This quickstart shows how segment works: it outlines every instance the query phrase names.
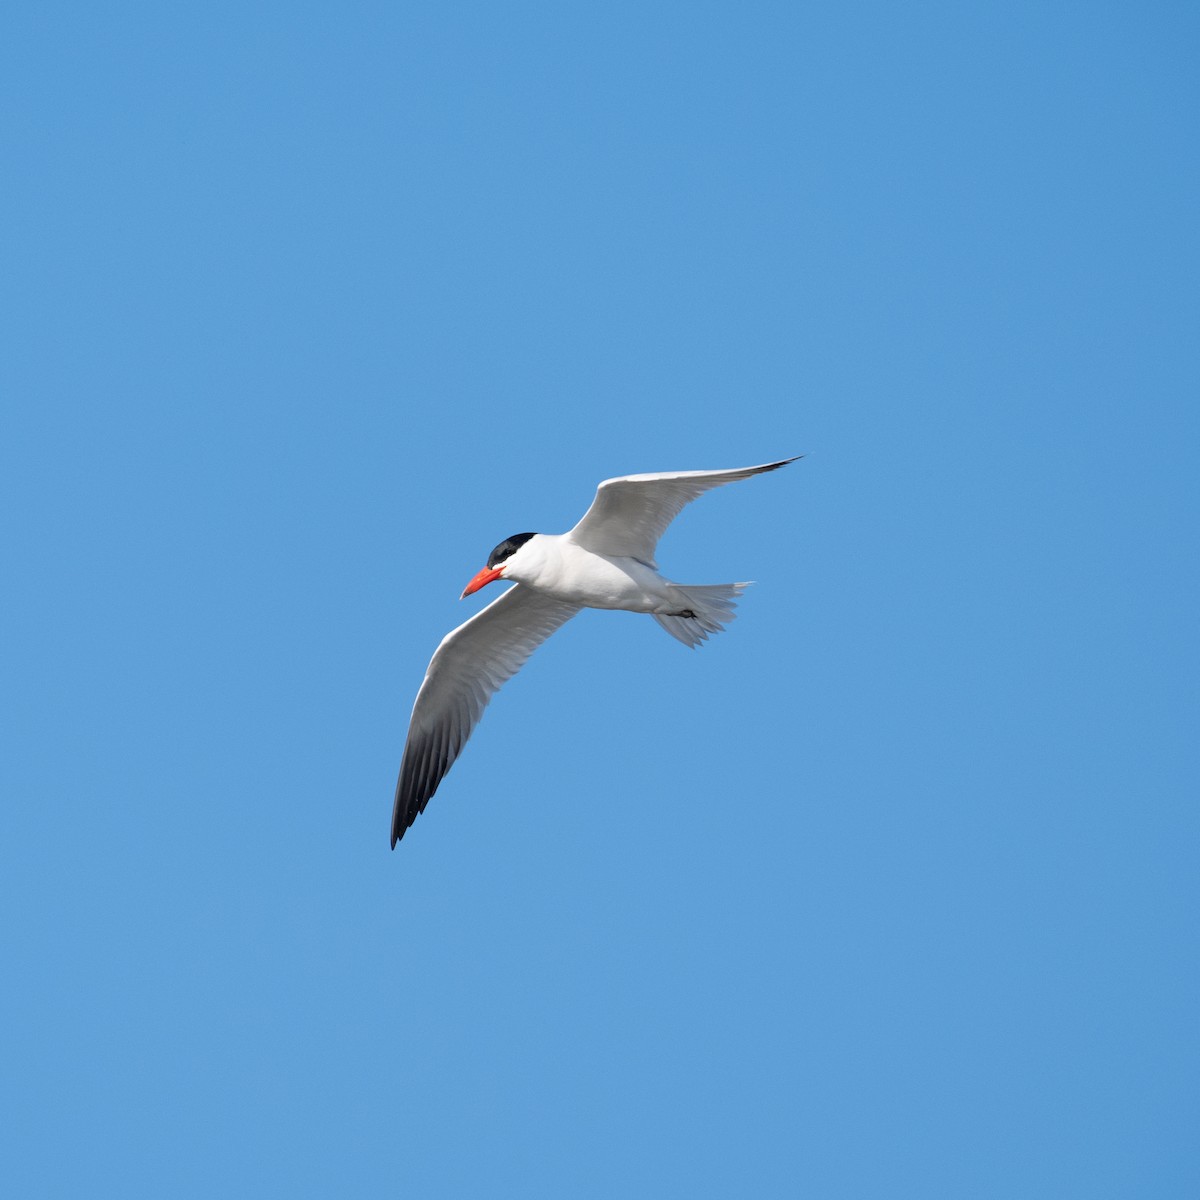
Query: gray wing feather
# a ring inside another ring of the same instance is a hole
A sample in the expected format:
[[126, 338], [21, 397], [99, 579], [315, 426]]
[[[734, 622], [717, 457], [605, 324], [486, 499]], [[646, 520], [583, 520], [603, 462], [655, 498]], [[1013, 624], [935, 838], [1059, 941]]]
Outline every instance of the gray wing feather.
[[775, 470], [797, 459], [788, 459], [743, 469], [629, 475], [607, 480], [600, 484], [592, 505], [568, 536], [578, 544], [595, 553], [636, 558], [653, 566], [657, 543], [671, 522], [687, 504], [712, 488]]
[[494, 693], [522, 667], [534, 650], [580, 609], [517, 584], [443, 639], [431, 661], [414, 705], [395, 796], [391, 837], [392, 848], [423, 810], [460, 753]]

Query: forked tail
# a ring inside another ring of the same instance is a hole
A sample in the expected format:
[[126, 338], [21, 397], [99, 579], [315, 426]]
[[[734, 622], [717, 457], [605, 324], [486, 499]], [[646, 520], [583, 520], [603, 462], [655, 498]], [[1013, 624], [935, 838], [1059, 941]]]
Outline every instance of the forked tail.
[[672, 636], [693, 649], [713, 634], [723, 631], [726, 623], [734, 619], [737, 598], [750, 583], [741, 582], [721, 585], [674, 585], [673, 590], [680, 598], [680, 610], [671, 614], [653, 614], [655, 620]]

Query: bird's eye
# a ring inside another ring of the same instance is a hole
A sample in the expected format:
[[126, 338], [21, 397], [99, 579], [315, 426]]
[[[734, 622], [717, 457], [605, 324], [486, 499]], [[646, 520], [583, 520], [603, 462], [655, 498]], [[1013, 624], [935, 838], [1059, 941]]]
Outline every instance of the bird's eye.
[[513, 535], [497, 545], [492, 551], [487, 563], [488, 569], [493, 569], [512, 555], [522, 545], [531, 539], [536, 534], [530, 532]]

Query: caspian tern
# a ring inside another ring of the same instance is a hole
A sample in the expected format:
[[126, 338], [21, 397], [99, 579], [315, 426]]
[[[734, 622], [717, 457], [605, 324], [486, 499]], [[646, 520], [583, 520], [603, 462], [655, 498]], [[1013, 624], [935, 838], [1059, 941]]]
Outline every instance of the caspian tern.
[[565, 534], [519, 533], [505, 539], [492, 550], [485, 567], [468, 582], [461, 599], [499, 579], [516, 585], [445, 637], [434, 654], [414, 704], [395, 796], [391, 837], [392, 848], [425, 808], [461, 751], [494, 693], [523, 666], [535, 648], [584, 607], [649, 613], [671, 636], [694, 648], [733, 619], [736, 598], [748, 584], [680, 585], [659, 574], [654, 558], [657, 542], [684, 506], [711, 488], [775, 470], [797, 459], [792, 458], [759, 466], [730, 470], [640, 474], [604, 480], [584, 517]]

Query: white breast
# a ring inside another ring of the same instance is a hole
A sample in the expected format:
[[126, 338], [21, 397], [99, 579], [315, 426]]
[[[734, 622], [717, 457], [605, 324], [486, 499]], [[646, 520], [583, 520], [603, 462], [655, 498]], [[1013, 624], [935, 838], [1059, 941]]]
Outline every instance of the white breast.
[[505, 570], [504, 577], [525, 584], [557, 599], [587, 607], [645, 612], [660, 611], [667, 602], [667, 582], [653, 569], [633, 558], [608, 556], [585, 550], [565, 535], [538, 535], [514, 554]]

